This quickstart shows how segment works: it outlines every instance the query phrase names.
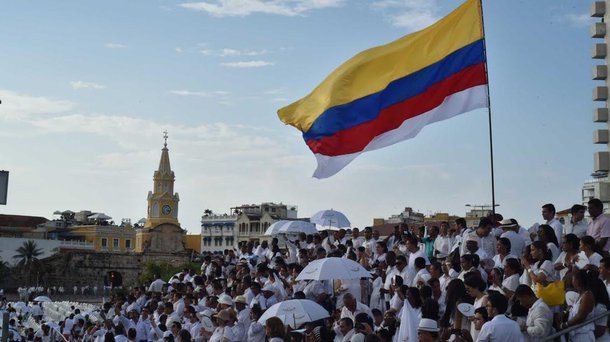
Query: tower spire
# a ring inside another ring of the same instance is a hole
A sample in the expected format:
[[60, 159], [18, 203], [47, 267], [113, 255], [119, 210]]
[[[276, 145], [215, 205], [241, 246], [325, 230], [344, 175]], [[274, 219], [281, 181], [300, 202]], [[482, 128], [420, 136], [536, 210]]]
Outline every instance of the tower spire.
[[164, 140], [164, 147], [167, 147], [168, 131], [166, 130], [163, 132], [164, 136], [163, 134]]

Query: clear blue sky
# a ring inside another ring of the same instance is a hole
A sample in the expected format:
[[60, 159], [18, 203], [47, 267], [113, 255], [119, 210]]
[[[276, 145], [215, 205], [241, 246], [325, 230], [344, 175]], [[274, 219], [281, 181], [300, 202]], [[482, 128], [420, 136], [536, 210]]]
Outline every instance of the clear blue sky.
[[[386, 217], [408, 206], [427, 214], [444, 211], [463, 216], [467, 204], [490, 204], [487, 110], [477, 110], [425, 128], [416, 139], [363, 155], [336, 176], [321, 181], [311, 178], [316, 162], [295, 129], [284, 125], [277, 119], [276, 110], [309, 93], [333, 69], [359, 51], [388, 42], [432, 23], [459, 5], [462, 1], [404, 0], [363, 1], [321, 0], [209, 0], [198, 2], [134, 1], [9, 2], [0, 13], [0, 100], [0, 169], [10, 170], [9, 205], [0, 207], [0, 213], [51, 216], [54, 210], [90, 210], [136, 221], [146, 215], [146, 193], [152, 189], [152, 174], [157, 167], [163, 142], [162, 131], [168, 129], [170, 156], [181, 200], [179, 220], [190, 232], [199, 232], [199, 220], [206, 207], [222, 214], [232, 206], [269, 201], [299, 205], [299, 216], [307, 217], [321, 209], [333, 208], [344, 212], [356, 226], [370, 225], [374, 217]], [[501, 213], [528, 225], [540, 220], [540, 205], [552, 201], [560, 210], [580, 201], [580, 188], [592, 170], [592, 153], [600, 148], [592, 144], [592, 129], [605, 127], [592, 123], [591, 89], [599, 82], [591, 80], [592, 67], [589, 8], [591, 0], [542, 1], [486, 0], [484, 6], [494, 130], [497, 202]]]

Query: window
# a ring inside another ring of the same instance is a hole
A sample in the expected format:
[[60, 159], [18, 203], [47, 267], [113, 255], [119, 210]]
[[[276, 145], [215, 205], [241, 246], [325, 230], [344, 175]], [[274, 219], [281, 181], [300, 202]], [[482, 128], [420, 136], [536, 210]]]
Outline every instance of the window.
[[125, 242], [125, 246], [127, 249], [131, 249], [131, 240], [129, 239], [128, 238]]
[[108, 246], [108, 242], [107, 238], [102, 238], [101, 241], [101, 247], [103, 248], [107, 248]]
[[113, 239], [113, 247], [114, 249], [118, 249], [119, 247], [119, 239]]

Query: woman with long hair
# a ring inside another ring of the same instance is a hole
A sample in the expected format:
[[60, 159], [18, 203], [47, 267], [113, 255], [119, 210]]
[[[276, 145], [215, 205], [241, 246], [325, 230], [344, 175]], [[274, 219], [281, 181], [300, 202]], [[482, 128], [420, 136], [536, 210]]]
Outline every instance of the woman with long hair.
[[540, 284], [545, 285], [549, 282], [555, 281], [553, 267], [551, 261], [552, 256], [550, 250], [548, 250], [547, 245], [544, 241], [539, 240], [534, 242], [530, 246], [531, 256], [534, 261], [532, 264], [527, 258], [522, 258], [522, 264], [526, 273], [532, 284]]
[[452, 330], [461, 330], [470, 328], [470, 322], [464, 318], [457, 308], [457, 305], [461, 303], [467, 303], [472, 304], [473, 300], [468, 294], [463, 282], [459, 279], [453, 279], [448, 284], [446, 290], [445, 304], [446, 306], [445, 311], [439, 322], [442, 330], [442, 337], [445, 340], [449, 338]]
[[[588, 271], [591, 274], [590, 279], [590, 289], [596, 302], [594, 310], [594, 316], [598, 316], [610, 310], [610, 298], [603, 281], [596, 276], [596, 272]], [[610, 320], [608, 317], [603, 317], [595, 321], [595, 327], [594, 334], [597, 342], [610, 342], [610, 334], [608, 330], [608, 324]]]
[[266, 333], [269, 342], [284, 342], [286, 333], [284, 325], [280, 318], [274, 316], [269, 318], [265, 323]]
[[[482, 307], [484, 308], [487, 302], [486, 283], [478, 274], [470, 274], [465, 277], [464, 284], [466, 288], [468, 294], [475, 300], [473, 305], [475, 310]], [[473, 320], [470, 318], [471, 322], [470, 329], [470, 334], [475, 342], [478, 337], [480, 330], [477, 330]]]
[[551, 260], [556, 260], [559, 256], [559, 244], [554, 229], [550, 225], [544, 224], [539, 226], [538, 231], [538, 236], [539, 240], [544, 242], [547, 246], [551, 253], [552, 253]]
[[580, 242], [579, 238], [574, 234], [568, 234], [562, 237], [561, 247], [562, 251], [558, 258], [554, 262], [554, 269], [559, 272], [559, 279], [563, 279], [567, 276], [570, 276], [569, 272], [571, 271], [574, 265], [574, 261], [577, 256], [579, 252], [579, 248]]
[[[572, 307], [568, 314], [567, 321], [563, 323], [561, 323], [560, 328], [562, 330], [581, 323], [593, 317], [595, 306], [595, 298], [590, 288], [591, 280], [586, 270], [576, 270], [572, 276], [572, 282], [578, 293], [579, 297]], [[594, 333], [595, 327], [593, 322], [570, 332], [570, 342], [590, 342], [595, 340], [595, 336]]]

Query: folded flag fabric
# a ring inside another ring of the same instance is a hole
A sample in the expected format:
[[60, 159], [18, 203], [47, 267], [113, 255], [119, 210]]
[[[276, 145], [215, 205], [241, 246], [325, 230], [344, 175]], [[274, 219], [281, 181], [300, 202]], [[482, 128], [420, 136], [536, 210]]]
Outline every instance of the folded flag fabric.
[[363, 152], [382, 148], [416, 136], [424, 126], [479, 108], [488, 107], [488, 87], [481, 4], [479, 0], [467, 0], [464, 4], [428, 28], [405, 36], [393, 42], [361, 52], [337, 68], [307, 96], [279, 110], [278, 115], [281, 121], [302, 131], [304, 140], [317, 159], [318, 166], [313, 176], [317, 178], [327, 178], [337, 173]]

